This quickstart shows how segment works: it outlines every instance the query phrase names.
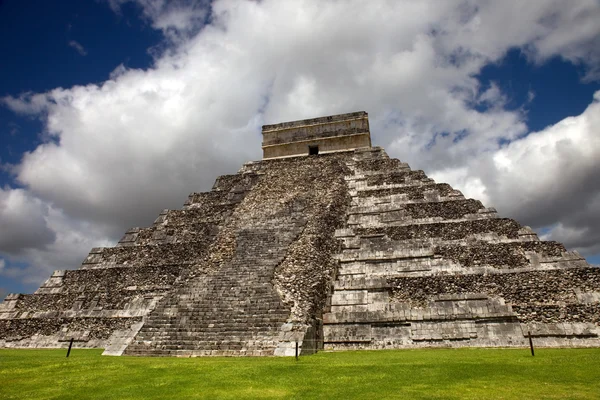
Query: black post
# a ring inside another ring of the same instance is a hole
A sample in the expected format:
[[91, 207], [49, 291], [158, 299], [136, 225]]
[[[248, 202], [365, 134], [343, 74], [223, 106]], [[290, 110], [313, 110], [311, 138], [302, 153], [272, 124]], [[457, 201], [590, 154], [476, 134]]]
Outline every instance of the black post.
[[299, 347], [298, 345], [298, 341], [296, 341], [295, 352], [295, 356], [297, 362], [298, 359], [298, 351]]
[[74, 339], [72, 337], [69, 344], [68, 351], [66, 357], [68, 358], [70, 354]]
[[530, 344], [531, 355], [534, 356], [534, 349], [531, 333], [532, 332], [528, 331], [529, 344]]

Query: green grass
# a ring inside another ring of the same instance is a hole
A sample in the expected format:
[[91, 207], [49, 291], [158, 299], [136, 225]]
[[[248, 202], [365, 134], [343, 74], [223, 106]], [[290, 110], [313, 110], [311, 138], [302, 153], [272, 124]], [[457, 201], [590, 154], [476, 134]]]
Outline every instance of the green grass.
[[528, 349], [461, 349], [377, 351], [326, 353], [303, 357], [296, 361], [292, 358], [146, 358], [101, 356], [102, 350], [73, 350], [69, 359], [65, 358], [66, 350], [0, 350], [0, 399], [107, 399], [272, 398], [352, 398], [369, 399], [392, 398], [443, 399], [481, 399], [485, 398], [508, 399], [600, 399], [600, 349], [537, 349], [535, 357], [531, 357]]

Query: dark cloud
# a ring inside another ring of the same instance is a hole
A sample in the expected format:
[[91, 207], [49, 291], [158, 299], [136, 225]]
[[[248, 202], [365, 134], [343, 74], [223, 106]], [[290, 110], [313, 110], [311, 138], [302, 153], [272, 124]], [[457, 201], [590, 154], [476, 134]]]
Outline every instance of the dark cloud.
[[55, 234], [48, 226], [46, 222], [47, 210], [47, 206], [41, 201], [32, 196], [26, 191], [22, 189], [10, 189], [6, 190], [0, 189], [0, 228], [0, 252], [15, 255], [21, 254], [25, 249], [32, 248], [42, 248], [55, 241]]

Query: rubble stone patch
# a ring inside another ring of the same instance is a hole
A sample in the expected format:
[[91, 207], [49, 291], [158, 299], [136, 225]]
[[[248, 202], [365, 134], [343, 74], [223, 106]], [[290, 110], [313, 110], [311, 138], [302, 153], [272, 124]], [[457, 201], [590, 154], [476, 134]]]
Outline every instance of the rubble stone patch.
[[589, 322], [598, 325], [600, 322], [600, 305], [596, 304], [557, 304], [553, 305], [539, 304], [526, 304], [524, 305], [514, 305], [513, 309], [521, 322], [528, 323], [538, 323], [552, 324], [568, 322], [575, 323]]
[[438, 217], [449, 220], [454, 219], [462, 219], [465, 215], [477, 213], [480, 210], [484, 209], [483, 205], [480, 201], [472, 199], [468, 199], [462, 200], [424, 203], [410, 203], [405, 205], [404, 207], [411, 217], [415, 219], [424, 218]]
[[423, 170], [402, 170], [402, 171], [398, 171], [370, 176], [367, 177], [366, 181], [368, 186], [380, 186], [386, 184], [404, 184], [408, 181], [418, 181], [428, 179]]
[[383, 158], [367, 158], [356, 162], [356, 169], [364, 171], [374, 171], [393, 172], [404, 166], [401, 161], [397, 159]]
[[[41, 318], [36, 318], [5, 320], [0, 320], [0, 336], [8, 341], [20, 340], [25, 338], [29, 338], [34, 335], [49, 336], [54, 335], [64, 330], [66, 332], [88, 332], [86, 336], [90, 339], [107, 339], [116, 330], [128, 329], [133, 324], [140, 321], [142, 318], [136, 318]], [[68, 335], [64, 337], [68, 341]]]
[[[595, 291], [600, 287], [600, 268], [571, 268], [562, 270], [536, 271], [499, 274], [474, 274], [441, 276], [390, 278], [388, 282], [391, 288], [391, 301], [410, 304], [416, 307], [425, 307], [437, 296], [445, 294], [457, 294], [486, 293], [490, 296], [500, 298], [512, 305], [520, 320], [524, 322], [588, 322], [597, 323], [600, 312], [598, 304], [588, 305], [578, 305], [576, 291]], [[585, 310], [580, 313], [569, 313], [576, 309]]]
[[453, 223], [438, 223], [380, 227], [360, 228], [355, 229], [357, 235], [385, 235], [393, 240], [427, 239], [432, 238], [438, 238], [444, 240], [454, 240], [463, 239], [469, 236], [484, 233], [495, 233], [502, 237], [513, 239], [518, 238], [518, 233], [521, 226], [517, 221], [506, 218], [498, 218], [496, 219], [487, 219], [464, 221]]
[[311, 198], [305, 199], [306, 208], [304, 212], [308, 217], [306, 226], [296, 241], [289, 248], [286, 257], [277, 269], [274, 282], [277, 289], [281, 291], [286, 302], [291, 305], [292, 314], [291, 321], [295, 323], [309, 323], [310, 319], [320, 315], [336, 271], [337, 263], [333, 256], [339, 251], [340, 244], [334, 237], [334, 229], [343, 227], [350, 199], [343, 177], [350, 173], [341, 156], [322, 161], [317, 169], [312, 168], [300, 175], [308, 177], [297, 185], [294, 190], [311, 194]]
[[197, 241], [184, 243], [170, 243], [158, 246], [156, 245], [150, 245], [131, 247], [119, 247], [105, 248], [102, 253], [103, 259], [107, 262], [138, 267], [176, 265], [196, 265], [200, 263], [204, 257], [207, 247], [212, 241], [212, 237], [203, 237], [201, 241]]
[[358, 197], [380, 197], [401, 194], [406, 194], [409, 200], [423, 200], [425, 197], [425, 192], [430, 191], [435, 191], [442, 197], [446, 197], [455, 191], [447, 184], [435, 184], [428, 183], [418, 186], [390, 187], [386, 187], [379, 189], [363, 190], [358, 192]]
[[460, 263], [467, 268], [482, 265], [489, 265], [500, 268], [517, 268], [527, 266], [529, 261], [524, 252], [535, 252], [545, 256], [551, 256], [558, 257], [567, 250], [562, 244], [555, 242], [524, 242], [502, 243], [488, 243], [479, 241], [468, 245], [446, 245], [436, 246], [434, 250], [435, 254], [445, 258], [453, 260]]

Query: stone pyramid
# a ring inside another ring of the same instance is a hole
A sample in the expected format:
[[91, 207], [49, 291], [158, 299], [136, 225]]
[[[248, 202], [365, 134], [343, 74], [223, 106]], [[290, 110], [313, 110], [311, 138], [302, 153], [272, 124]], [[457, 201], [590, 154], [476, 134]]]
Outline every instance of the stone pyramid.
[[297, 341], [303, 355], [322, 349], [367, 349], [433, 347], [494, 347], [527, 346], [529, 332], [537, 346], [600, 346], [600, 268], [591, 267], [577, 252], [567, 251], [561, 243], [541, 241], [531, 229], [511, 219], [499, 217], [496, 212], [443, 183], [436, 183], [424, 174], [395, 159], [390, 159], [382, 148], [371, 146], [367, 113], [362, 112], [263, 126], [263, 160], [245, 164], [237, 174], [220, 176], [210, 192], [191, 194], [181, 210], [164, 210], [150, 227], [129, 229], [115, 248], [93, 248], [78, 270], [57, 271], [33, 294], [9, 294], [0, 306], [0, 347], [65, 347], [73, 337], [75, 346], [105, 348], [108, 355], [183, 356], [233, 355], [294, 355]]

